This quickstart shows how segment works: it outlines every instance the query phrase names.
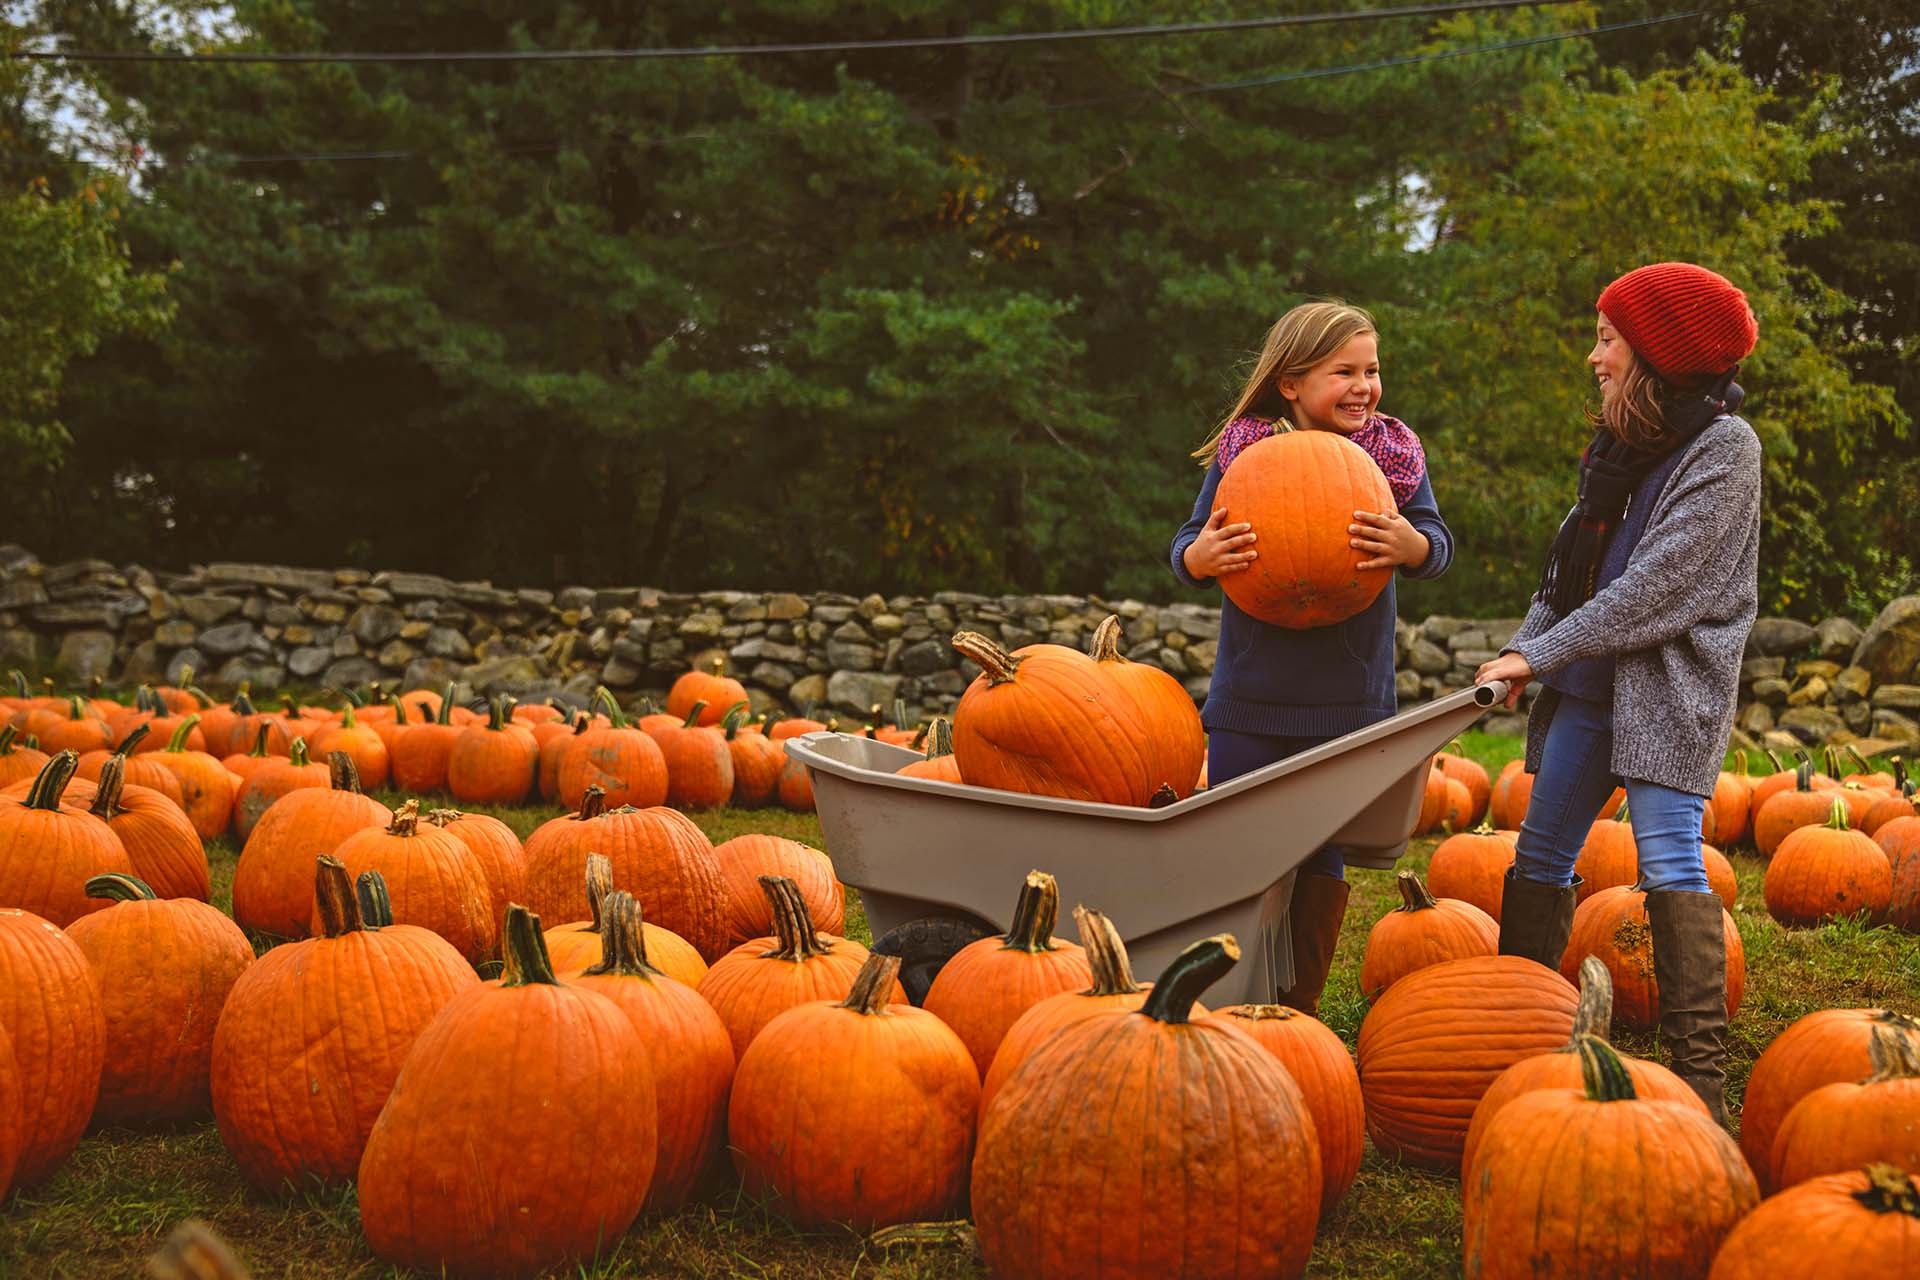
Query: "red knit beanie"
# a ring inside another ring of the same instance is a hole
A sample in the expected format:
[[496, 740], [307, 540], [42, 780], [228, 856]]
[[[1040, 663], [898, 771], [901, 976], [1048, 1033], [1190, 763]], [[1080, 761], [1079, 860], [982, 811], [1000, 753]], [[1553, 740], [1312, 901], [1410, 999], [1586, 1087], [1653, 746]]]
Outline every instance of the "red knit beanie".
[[1757, 324], [1743, 292], [1719, 274], [1691, 263], [1666, 262], [1643, 266], [1616, 279], [1601, 293], [1597, 305], [1633, 350], [1652, 365], [1656, 373], [1668, 378], [1724, 373], [1750, 354], [1757, 340]]

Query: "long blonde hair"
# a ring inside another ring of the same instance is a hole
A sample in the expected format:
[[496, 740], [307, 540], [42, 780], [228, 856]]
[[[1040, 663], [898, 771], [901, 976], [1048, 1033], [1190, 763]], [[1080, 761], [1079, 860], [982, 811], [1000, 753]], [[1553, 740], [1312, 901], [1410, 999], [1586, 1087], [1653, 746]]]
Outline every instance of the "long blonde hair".
[[1204, 468], [1214, 462], [1222, 433], [1236, 418], [1251, 415], [1275, 420], [1277, 429], [1292, 429], [1291, 404], [1278, 390], [1277, 381], [1281, 376], [1300, 376], [1330, 357], [1357, 336], [1379, 332], [1369, 312], [1332, 298], [1299, 305], [1283, 315], [1271, 328], [1247, 380], [1233, 406], [1193, 455]]

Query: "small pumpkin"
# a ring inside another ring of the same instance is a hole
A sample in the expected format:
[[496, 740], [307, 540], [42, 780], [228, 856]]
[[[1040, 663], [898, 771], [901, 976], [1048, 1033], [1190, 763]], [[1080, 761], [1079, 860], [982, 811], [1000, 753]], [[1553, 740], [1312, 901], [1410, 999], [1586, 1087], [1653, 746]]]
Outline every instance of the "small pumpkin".
[[782, 766], [777, 791], [780, 802], [784, 808], [797, 812], [813, 812], [816, 807], [811, 775], [807, 768], [797, 757], [788, 756]]
[[344, 750], [352, 759], [365, 787], [376, 789], [385, 786], [390, 774], [391, 762], [388, 747], [377, 729], [358, 720], [354, 703], [345, 701], [340, 722], [316, 734], [310, 746], [315, 754], [324, 757], [334, 750]]
[[506, 699], [497, 697], [490, 704], [488, 722], [466, 726], [454, 740], [449, 752], [447, 787], [460, 804], [518, 805], [533, 792], [539, 747], [529, 729], [508, 720]]
[[1435, 755], [1435, 762], [1448, 778], [1462, 784], [1467, 790], [1470, 802], [1468, 815], [1454, 829], [1458, 831], [1467, 830], [1486, 819], [1490, 808], [1492, 784], [1486, 769], [1476, 761], [1456, 752], [1444, 751]]
[[667, 777], [666, 804], [680, 810], [704, 810], [720, 808], [730, 800], [734, 787], [732, 756], [723, 735], [697, 726], [704, 703], [698, 703], [679, 729], [657, 735], [656, 740], [664, 757]]
[[310, 932], [315, 909], [312, 866], [317, 855], [331, 855], [345, 839], [364, 828], [386, 826], [393, 816], [382, 804], [362, 794], [350, 759], [342, 752], [320, 767], [329, 770], [330, 786], [323, 788], [302, 787], [285, 795], [267, 810], [246, 841], [235, 869], [232, 888], [233, 916], [245, 930], [282, 939], [305, 938]]
[[1627, 805], [1624, 800], [1612, 814], [1593, 823], [1575, 862], [1577, 902], [1583, 903], [1601, 889], [1630, 885], [1638, 881], [1637, 849]]
[[956, 757], [952, 754], [952, 733], [950, 720], [944, 717], [935, 717], [930, 724], [926, 738], [924, 759], [907, 763], [898, 772], [900, 776], [921, 778], [958, 784], [962, 782]]
[[[1873, 840], [1850, 828], [1846, 807], [1841, 800], [1828, 794], [1829, 815], [1825, 825], [1800, 827], [1781, 840], [1766, 870], [1763, 887], [1768, 913], [1781, 924], [1806, 926], [1864, 910], [1877, 920], [1889, 909], [1893, 890], [1892, 871], [1888, 857]], [[1791, 795], [1781, 795], [1775, 802], [1788, 800]]]
[[0, 797], [0, 904], [24, 910], [64, 927], [87, 913], [105, 908], [106, 901], [90, 899], [83, 886], [91, 876], [110, 873], [131, 874], [134, 868], [120, 839], [105, 821], [70, 802], [65, 797], [78, 761], [77, 753], [68, 748], [55, 753], [43, 767], [25, 798]]
[[1787, 1115], [1801, 1099], [1825, 1084], [1859, 1080], [1873, 1072], [1870, 1042], [1880, 1029], [1908, 1039], [1912, 1048], [1920, 1051], [1920, 1022], [1887, 1009], [1823, 1009], [1802, 1017], [1776, 1036], [1754, 1063], [1743, 1098], [1740, 1144], [1765, 1191], [1779, 1190], [1772, 1177], [1772, 1154], [1779, 1129]]
[[96, 794], [89, 811], [112, 830], [126, 852], [134, 876], [151, 886], [155, 897], [207, 900], [211, 891], [210, 872], [204, 844], [183, 811], [158, 792], [124, 783], [125, 758], [115, 755], [105, 765], [96, 784]]
[[218, 757], [203, 750], [191, 749], [188, 744], [188, 732], [197, 725], [198, 716], [188, 716], [175, 730], [165, 747], [153, 753], [153, 759], [173, 773], [180, 787], [182, 807], [203, 839], [210, 839], [224, 834], [232, 822], [236, 795], [233, 777]]
[[1370, 1001], [1377, 1000], [1394, 982], [1428, 965], [1475, 956], [1491, 956], [1498, 953], [1499, 926], [1489, 915], [1469, 902], [1450, 898], [1436, 898], [1413, 870], [1402, 870], [1397, 877], [1402, 903], [1375, 922], [1367, 938], [1360, 976], [1361, 993]]
[[[720, 724], [727, 708], [748, 701], [747, 691], [740, 683], [724, 674], [725, 662], [715, 657], [706, 671], [691, 670], [677, 677], [668, 694], [666, 713], [680, 722], [703, 726]], [[697, 713], [694, 709], [696, 704], [704, 704]]]
[[448, 808], [436, 808], [427, 812], [425, 820], [446, 832], [464, 845], [486, 883], [489, 894], [488, 917], [494, 921], [503, 920], [508, 904], [526, 898], [527, 873], [524, 848], [517, 834], [506, 823], [495, 817]]
[[1886, 856], [1891, 874], [1891, 884], [1885, 918], [1888, 923], [1909, 931], [1920, 930], [1920, 817], [1896, 817], [1881, 825], [1873, 836], [1874, 842]]
[[763, 733], [751, 731], [744, 722], [741, 710], [736, 708], [729, 712], [723, 724], [723, 734], [731, 760], [734, 781], [731, 804], [736, 807], [757, 807], [776, 801], [780, 775], [786, 757], [783, 747]]
[[1810, 1179], [1764, 1201], [1732, 1228], [1716, 1256], [1707, 1280], [1781, 1280], [1785, 1277], [1818, 1276], [1826, 1280], [1879, 1280], [1908, 1272], [1920, 1250], [1920, 1182], [1894, 1165], [1882, 1163], [1861, 1170]]
[[799, 842], [765, 833], [737, 836], [714, 847], [714, 854], [726, 888], [731, 939], [735, 945], [773, 933], [773, 919], [769, 901], [759, 884], [761, 875], [788, 876], [799, 886], [814, 927], [820, 932], [844, 936], [844, 892], [825, 853]]
[[415, 794], [427, 794], [446, 790], [448, 768], [453, 744], [463, 730], [463, 726], [454, 724], [450, 716], [454, 705], [450, 684], [428, 720], [409, 725], [394, 739], [390, 752], [392, 780], [399, 789]]
[[17, 728], [11, 724], [0, 725], [0, 788], [36, 776], [49, 757], [47, 753], [23, 741]]
[[305, 738], [294, 738], [287, 757], [270, 759], [244, 778], [235, 795], [232, 820], [235, 834], [243, 844], [249, 841], [255, 828], [270, 808], [287, 796], [301, 789], [325, 789], [333, 785], [333, 773], [327, 762], [311, 762]]
[[1512, 837], [1483, 822], [1471, 832], [1458, 832], [1442, 841], [1431, 856], [1427, 873], [1427, 887], [1437, 897], [1457, 899], [1477, 906], [1495, 921], [1499, 923], [1507, 872], [1515, 861], [1515, 845]]
[[554, 797], [565, 807], [578, 808], [588, 785], [598, 786], [605, 792], [609, 806], [628, 804], [645, 809], [666, 803], [669, 791], [668, 763], [657, 741], [631, 725], [611, 692], [603, 686], [596, 689], [596, 703], [603, 708], [607, 724], [567, 737], [559, 752]]
[[[352, 877], [376, 870], [385, 883], [394, 922], [425, 928], [446, 939], [469, 963], [479, 964], [494, 952], [499, 942], [499, 926], [490, 913], [492, 894], [484, 873], [463, 842], [436, 825], [420, 823], [417, 800], [409, 799], [381, 825], [361, 827], [339, 842], [332, 854]], [[319, 927], [317, 906], [313, 926]]]

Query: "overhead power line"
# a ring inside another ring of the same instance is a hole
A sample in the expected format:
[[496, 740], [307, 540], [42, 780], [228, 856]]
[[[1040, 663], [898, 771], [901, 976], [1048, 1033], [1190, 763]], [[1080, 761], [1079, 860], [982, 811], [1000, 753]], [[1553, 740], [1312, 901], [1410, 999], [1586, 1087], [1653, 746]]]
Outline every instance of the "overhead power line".
[[1433, 3], [1384, 8], [1229, 20], [1027, 32], [988, 33], [940, 37], [612, 49], [373, 52], [263, 52], [241, 51], [194, 53], [153, 50], [52, 49], [12, 51], [8, 56], [15, 60], [208, 64], [388, 64], [571, 61], [629, 61], [1001, 46], [1105, 39], [1146, 38], [1363, 22], [1524, 7], [1545, 8], [1576, 2], [1572, 0], [1458, 0], [1452, 3]]

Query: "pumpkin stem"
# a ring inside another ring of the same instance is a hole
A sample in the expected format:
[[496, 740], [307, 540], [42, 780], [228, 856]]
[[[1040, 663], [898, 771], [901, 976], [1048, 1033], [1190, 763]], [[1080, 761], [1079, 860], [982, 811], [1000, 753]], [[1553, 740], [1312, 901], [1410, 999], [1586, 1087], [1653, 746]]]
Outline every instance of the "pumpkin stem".
[[454, 700], [454, 687], [452, 682], [448, 682], [443, 689], [440, 705], [434, 717], [436, 723], [446, 725], [451, 723], [450, 716]]
[[1492, 824], [1490, 814], [1483, 815], [1479, 825], [1472, 829], [1471, 834], [1479, 836], [1489, 836], [1497, 834], [1497, 830]]
[[1861, 1084], [1877, 1084], [1896, 1080], [1920, 1077], [1920, 1057], [1910, 1036], [1897, 1033], [1884, 1027], [1876, 1026], [1870, 1030], [1869, 1055], [1872, 1072]]
[[290, 745], [289, 750], [290, 763], [297, 767], [306, 767], [310, 762], [307, 743], [304, 737], [295, 737]]
[[31, 698], [30, 687], [23, 671], [17, 667], [8, 670], [8, 677], [13, 683], [15, 691], [15, 696], [22, 698]]
[[540, 926], [539, 917], [519, 903], [508, 905], [505, 921], [503, 950], [505, 958], [504, 971], [500, 979], [502, 988], [542, 983], [558, 985]]
[[585, 790], [580, 808], [576, 816], [577, 821], [590, 821], [601, 816], [605, 807], [605, 790], [596, 784], [591, 784]]
[[252, 749], [248, 754], [253, 757], [264, 758], [269, 754], [267, 744], [272, 728], [271, 723], [262, 723], [258, 727], [254, 744]]
[[114, 754], [123, 757], [130, 755], [134, 747], [142, 740], [149, 735], [151, 728], [150, 722], [143, 722], [126, 735], [114, 750]]
[[720, 658], [715, 658], [710, 661], [710, 671], [712, 676], [718, 678], [724, 676], [724, 659]]
[[1402, 898], [1402, 905], [1398, 910], [1409, 912], [1437, 908], [1438, 902], [1416, 872], [1410, 869], [1400, 871], [1397, 876], [1398, 887]]
[[726, 712], [722, 720], [725, 739], [730, 743], [735, 741], [742, 724], [742, 717], [740, 709], [744, 704], [737, 704]]
[[1074, 915], [1079, 934], [1091, 968], [1093, 979], [1091, 987], [1081, 994], [1092, 996], [1109, 996], [1135, 993], [1143, 989], [1134, 979], [1124, 944], [1110, 920], [1098, 911], [1076, 906]]
[[591, 923], [588, 932], [605, 933], [604, 907], [606, 899], [615, 891], [613, 887], [613, 872], [610, 858], [603, 854], [592, 853], [587, 856], [585, 875], [586, 894], [589, 902]]
[[1812, 790], [1811, 782], [1813, 769], [1811, 759], [1802, 761], [1795, 769], [1795, 790], [1805, 792]]
[[186, 717], [183, 721], [174, 731], [165, 750], [170, 753], [182, 753], [187, 750], [185, 743], [187, 735], [200, 723], [200, 717], [197, 713]]
[[997, 685], [1013, 679], [1023, 659], [1011, 654], [989, 638], [976, 632], [963, 630], [955, 633], [949, 643], [950, 647], [961, 656], [974, 662], [989, 679], [990, 684]]
[[605, 685], [600, 685], [594, 690], [593, 705], [603, 705], [611, 728], [620, 729], [628, 728], [628, 719], [611, 692]]
[[1634, 1100], [1637, 1096], [1631, 1077], [1616, 1051], [1603, 1039], [1597, 1036], [1589, 1036], [1580, 1040], [1577, 1051], [1581, 1060], [1582, 1076], [1587, 1098], [1599, 1102]]
[[1296, 1017], [1311, 1016], [1291, 1007], [1275, 1004], [1244, 1004], [1216, 1010], [1216, 1016], [1231, 1016], [1251, 1021], [1272, 1020], [1286, 1021]]
[[321, 855], [316, 859], [315, 899], [321, 927], [321, 936], [333, 938], [364, 928], [363, 918], [344, 864], [330, 855]]
[[804, 897], [795, 881], [788, 877], [763, 875], [756, 878], [772, 907], [774, 930], [778, 941], [774, 949], [761, 953], [761, 959], [781, 959], [798, 963], [831, 953], [831, 943], [821, 938], [813, 927]]
[[925, 758], [931, 760], [952, 754], [953, 746], [951, 723], [946, 717], [935, 717], [928, 726]]
[[15, 749], [15, 741], [18, 730], [10, 723], [0, 727], [0, 757], [12, 754]]
[[691, 729], [697, 727], [699, 719], [707, 704], [704, 700], [694, 702], [680, 728]]
[[404, 703], [397, 694], [391, 694], [385, 699], [392, 707], [394, 711], [396, 724], [403, 726], [408, 723], [406, 709]]
[[1899, 1212], [1920, 1220], [1920, 1184], [1897, 1166], [1882, 1161], [1866, 1165], [1865, 1171], [1869, 1184], [1866, 1189], [1853, 1193], [1853, 1198], [1871, 1211], [1878, 1213]]
[[1828, 821], [1824, 824], [1827, 828], [1844, 831], [1851, 830], [1847, 808], [1843, 800], [1836, 797], [1832, 804]]
[[393, 812], [393, 817], [386, 834], [401, 837], [413, 837], [417, 834], [419, 818], [419, 803], [417, 799], [409, 799]]
[[743, 699], [731, 704], [722, 715], [723, 725], [730, 717], [739, 716], [744, 718], [748, 712], [750, 705], [748, 701]]
[[66, 749], [52, 756], [41, 769], [24, 803], [25, 807], [50, 811], [59, 810], [62, 796], [77, 769], [78, 753], [71, 749]]
[[1613, 820], [1619, 823], [1630, 823], [1629, 801], [1624, 798], [1616, 811]]
[[1124, 662], [1128, 660], [1119, 652], [1119, 643], [1124, 638], [1118, 615], [1110, 614], [1096, 626], [1092, 635], [1088, 653], [1097, 662]]
[[1613, 996], [1613, 987], [1610, 972], [1598, 957], [1589, 955], [1582, 961], [1579, 971], [1579, 997], [1574, 1017], [1574, 1025], [1567, 1047], [1568, 1052], [1577, 1052], [1583, 1037], [1594, 1037], [1604, 1039], [1609, 1035]]
[[1058, 889], [1054, 877], [1047, 873], [1036, 870], [1028, 873], [1018, 900], [1012, 924], [1006, 934], [1002, 949], [1040, 953], [1057, 949], [1052, 936], [1058, 913]]
[[96, 798], [88, 810], [103, 821], [109, 821], [121, 811], [119, 803], [123, 791], [126, 757], [115, 753], [103, 764], [96, 782]]
[[361, 873], [355, 883], [355, 896], [363, 927], [370, 930], [375, 930], [392, 925], [394, 921], [390, 895], [384, 878], [379, 871], [370, 869]]
[[489, 716], [488, 727], [491, 732], [503, 732], [507, 725], [507, 705], [504, 696], [497, 696], [489, 701]]
[[1182, 1024], [1188, 1023], [1193, 1003], [1204, 990], [1233, 967], [1241, 956], [1240, 948], [1232, 935], [1222, 934], [1192, 943], [1170, 962], [1154, 984], [1140, 1012], [1163, 1023]]
[[105, 898], [121, 901], [155, 900], [156, 896], [152, 889], [142, 880], [132, 875], [119, 873], [106, 873], [89, 878], [85, 883], [85, 893], [88, 898]]
[[646, 952], [641, 903], [630, 894], [623, 890], [608, 893], [596, 912], [603, 941], [601, 961], [585, 970], [585, 974], [655, 978], [663, 975], [649, 962]]
[[[361, 784], [356, 765], [346, 751], [338, 749], [328, 752], [329, 782], [331, 790], [361, 793]], [[301, 746], [302, 759], [296, 760], [296, 764], [306, 765], [304, 744], [295, 744]]]
[[849, 993], [840, 1006], [866, 1016], [882, 1015], [887, 1009], [901, 962], [898, 956], [871, 953], [854, 980]]
[[1147, 806], [1151, 809], [1161, 809], [1177, 803], [1179, 799], [1178, 793], [1172, 788], [1170, 783], [1162, 782], [1150, 797]]

